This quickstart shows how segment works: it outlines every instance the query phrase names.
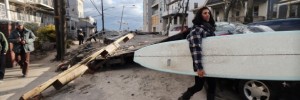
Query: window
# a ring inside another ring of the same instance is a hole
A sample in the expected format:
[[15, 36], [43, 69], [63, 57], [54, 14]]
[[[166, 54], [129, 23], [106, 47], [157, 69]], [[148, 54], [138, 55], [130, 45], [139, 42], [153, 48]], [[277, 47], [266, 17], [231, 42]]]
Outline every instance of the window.
[[240, 14], [240, 12], [238, 10], [236, 13], [236, 16], [239, 16]]
[[66, 8], [69, 8], [70, 7], [69, 2], [69, 0], [66, 0]]
[[18, 20], [22, 20], [21, 16], [22, 16], [20, 12], [18, 12], [17, 15], [18, 19], [17, 17]]
[[48, 1], [47, 0], [43, 0], [43, 4], [44, 4], [48, 5]]
[[293, 18], [295, 18], [297, 16], [297, 12], [298, 6], [296, 5], [291, 5], [290, 16], [288, 17]]
[[194, 3], [194, 8], [198, 8], [198, 3]]
[[71, 30], [75, 30], [75, 27], [73, 26], [72, 25]]
[[177, 17], [174, 17], [174, 24], [177, 24]]
[[259, 6], [254, 6], [253, 15], [254, 16], [258, 16], [259, 14]]

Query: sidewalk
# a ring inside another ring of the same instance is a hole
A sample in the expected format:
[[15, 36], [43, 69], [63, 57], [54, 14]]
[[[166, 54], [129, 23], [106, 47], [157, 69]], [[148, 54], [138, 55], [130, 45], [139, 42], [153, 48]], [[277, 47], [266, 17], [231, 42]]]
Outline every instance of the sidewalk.
[[[3, 83], [0, 83], [0, 100], [18, 100], [21, 96], [23, 94], [37, 86], [43, 83], [47, 80], [53, 77], [59, 73], [55, 73], [55, 70], [57, 66], [60, 62], [55, 61], [53, 62], [50, 61], [55, 58], [56, 52], [51, 52], [48, 57], [45, 58], [38, 61], [36, 61], [30, 62], [28, 74], [29, 75], [25, 78], [22, 77], [22, 72], [19, 65], [13, 68], [6, 68], [6, 71]], [[75, 45], [71, 46], [72, 47], [66, 51], [68, 51], [73, 50], [78, 48], [78, 41], [74, 41]]]

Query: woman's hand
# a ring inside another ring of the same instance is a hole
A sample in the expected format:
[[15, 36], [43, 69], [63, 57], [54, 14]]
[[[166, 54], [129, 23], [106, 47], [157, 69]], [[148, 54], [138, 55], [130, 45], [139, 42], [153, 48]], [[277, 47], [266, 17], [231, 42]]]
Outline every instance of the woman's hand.
[[202, 69], [199, 69], [198, 68], [197, 73], [199, 77], [204, 77], [205, 73], [206, 72]]

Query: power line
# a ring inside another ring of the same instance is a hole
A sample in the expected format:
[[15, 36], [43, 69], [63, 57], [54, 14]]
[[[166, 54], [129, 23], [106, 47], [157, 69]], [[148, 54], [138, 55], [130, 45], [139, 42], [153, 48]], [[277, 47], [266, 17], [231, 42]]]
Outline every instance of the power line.
[[96, 9], [100, 15], [102, 15], [98, 9], [95, 4], [92, 0], [89, 1], [92, 3], [92, 4]]

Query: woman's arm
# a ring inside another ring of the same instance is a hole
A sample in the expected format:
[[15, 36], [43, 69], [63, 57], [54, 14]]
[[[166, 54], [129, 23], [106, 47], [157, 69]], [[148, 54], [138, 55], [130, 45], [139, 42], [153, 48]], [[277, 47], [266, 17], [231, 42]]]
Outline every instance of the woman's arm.
[[190, 46], [191, 56], [192, 54], [194, 68], [198, 70], [202, 70], [203, 69], [202, 62], [202, 46], [201, 48], [202, 44], [202, 37], [201, 35], [203, 31], [203, 29], [195, 28], [196, 29], [192, 30], [190, 34], [189, 33], [190, 37], [189, 35], [188, 39]]

